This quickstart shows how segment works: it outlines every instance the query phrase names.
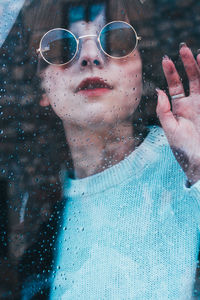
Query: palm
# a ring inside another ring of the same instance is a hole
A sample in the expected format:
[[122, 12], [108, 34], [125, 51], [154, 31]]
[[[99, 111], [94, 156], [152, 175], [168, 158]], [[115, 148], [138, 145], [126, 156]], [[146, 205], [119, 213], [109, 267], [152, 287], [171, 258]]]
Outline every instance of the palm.
[[[190, 95], [186, 98], [184, 91], [179, 75], [173, 63], [169, 58], [165, 57], [163, 61], [163, 68], [168, 84], [170, 94], [172, 98], [172, 111], [171, 109], [168, 97], [163, 91], [158, 90], [158, 99], [157, 112], [162, 126], [168, 139], [169, 143], [176, 158], [188, 177], [189, 180], [193, 183], [200, 179], [200, 71], [199, 67], [200, 63], [200, 57], [198, 56], [196, 62], [189, 48], [185, 46], [180, 49], [180, 54], [188, 77], [190, 88]], [[176, 95], [180, 95], [177, 98]]]

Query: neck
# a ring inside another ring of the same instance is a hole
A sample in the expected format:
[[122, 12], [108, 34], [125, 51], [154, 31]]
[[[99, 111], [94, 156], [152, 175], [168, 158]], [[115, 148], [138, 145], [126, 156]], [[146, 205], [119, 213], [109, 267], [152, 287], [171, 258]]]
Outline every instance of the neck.
[[132, 124], [122, 124], [119, 126], [105, 130], [95, 131], [91, 129], [85, 129], [70, 126], [70, 131], [68, 126], [64, 124], [66, 135], [68, 145], [70, 149], [74, 167], [75, 178], [82, 178], [90, 176], [100, 172], [118, 163], [131, 153], [143, 140], [143, 135], [141, 134], [139, 135], [134, 132]]

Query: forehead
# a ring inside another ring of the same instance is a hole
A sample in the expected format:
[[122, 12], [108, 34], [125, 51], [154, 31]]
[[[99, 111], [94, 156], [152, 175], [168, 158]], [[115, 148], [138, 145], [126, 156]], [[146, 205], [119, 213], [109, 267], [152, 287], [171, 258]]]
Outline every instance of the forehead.
[[82, 34], [86, 32], [88, 33], [86, 34], [90, 34], [94, 33], [97, 34], [105, 24], [105, 18], [103, 14], [99, 14], [93, 21], [85, 22], [87, 21], [80, 21], [74, 22], [70, 24], [69, 29], [75, 34]]
[[75, 33], [82, 33], [86, 31], [98, 31], [104, 26], [106, 22], [105, 11], [105, 6], [102, 4], [95, 4], [86, 7], [82, 5], [70, 8], [69, 11], [69, 21], [68, 28]]

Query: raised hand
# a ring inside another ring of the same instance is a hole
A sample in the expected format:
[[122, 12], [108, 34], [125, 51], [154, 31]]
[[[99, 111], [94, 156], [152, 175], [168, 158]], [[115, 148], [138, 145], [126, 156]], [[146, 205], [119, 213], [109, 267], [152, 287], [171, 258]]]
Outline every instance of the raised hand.
[[200, 55], [198, 55], [196, 61], [190, 49], [183, 42], [180, 49], [180, 54], [189, 82], [190, 93], [188, 97], [186, 97], [182, 83], [178, 73], [172, 60], [165, 56], [162, 62], [163, 70], [168, 84], [169, 92], [172, 102], [172, 109], [169, 100], [165, 92], [157, 88], [158, 98], [157, 113], [164, 131], [168, 139], [171, 148], [177, 160], [186, 174], [190, 183], [193, 184], [200, 179]]

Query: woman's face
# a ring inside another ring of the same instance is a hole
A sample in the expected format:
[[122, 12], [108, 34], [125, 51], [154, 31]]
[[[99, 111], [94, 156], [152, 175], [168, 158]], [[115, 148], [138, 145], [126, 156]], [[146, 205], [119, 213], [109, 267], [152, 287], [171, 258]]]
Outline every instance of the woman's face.
[[[136, 50], [126, 58], [118, 59], [111, 58], [105, 55], [99, 47], [97, 39], [93, 37], [87, 37], [80, 40], [79, 52], [74, 60], [69, 64], [62, 66], [57, 66], [49, 65], [41, 74], [43, 87], [46, 91], [46, 95], [41, 101], [41, 105], [45, 106], [50, 104], [55, 112], [62, 120], [66, 126], [77, 126], [91, 128], [104, 128], [109, 126], [113, 127], [115, 124], [131, 122], [131, 118], [139, 103], [142, 91], [142, 65], [140, 56], [138, 50]], [[80, 21], [72, 23], [68, 29], [74, 33], [77, 37], [90, 34], [98, 34], [106, 22], [103, 11], [91, 22]]]

